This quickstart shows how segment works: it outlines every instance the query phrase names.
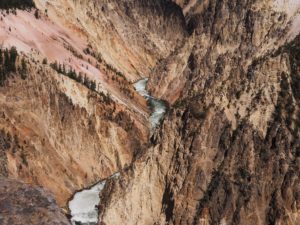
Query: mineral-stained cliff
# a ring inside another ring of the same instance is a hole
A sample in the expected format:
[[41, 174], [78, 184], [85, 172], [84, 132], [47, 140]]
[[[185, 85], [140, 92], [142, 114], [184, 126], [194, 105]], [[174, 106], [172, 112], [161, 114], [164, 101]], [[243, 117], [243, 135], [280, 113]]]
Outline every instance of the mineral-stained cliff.
[[186, 22], [190, 36], [167, 57], [158, 64], [151, 77], [148, 87], [152, 94], [168, 101], [172, 104], [164, 121], [151, 138], [152, 145], [145, 155], [123, 174], [118, 182], [110, 182], [103, 194], [100, 217], [101, 224], [252, 224], [300, 224], [300, 174], [299, 93], [300, 84], [299, 31], [299, 1], [228, 1], [208, 0], [206, 1], [193, 1], [193, 7], [186, 14]]
[[[75, 191], [88, 186], [125, 168], [142, 155], [147, 146], [149, 130], [148, 113], [145, 100], [134, 91], [130, 81], [149, 75], [150, 71], [160, 59], [168, 56], [177, 44], [181, 43], [186, 35], [184, 16], [179, 6], [169, 1], [65, 1], [44, 1], [35, 0], [38, 9], [14, 10], [0, 10], [0, 40], [1, 44], [0, 61], [0, 176], [14, 178], [44, 187], [53, 192], [59, 205], [66, 206], [67, 201]], [[17, 70], [9, 71], [5, 69], [7, 61], [4, 57], [3, 48], [15, 46], [19, 52], [16, 64]], [[88, 79], [97, 81], [95, 90], [86, 89], [84, 73]]]
[[135, 80], [144, 76], [149, 76], [151, 70], [161, 59], [166, 57], [174, 50], [174, 46], [180, 43], [186, 35], [185, 26], [185, 21], [181, 9], [177, 5], [170, 1], [160, 0], [153, 1], [127, 0], [106, 0], [102, 1], [96, 0], [91, 1], [81, 0], [35, 0], [37, 6], [43, 11], [46, 9], [50, 18], [57, 20], [64, 25], [72, 28], [86, 37], [91, 45], [95, 48], [102, 59], [124, 73], [130, 80]]
[[[24, 55], [19, 55], [17, 63], [18, 67], [17, 72], [10, 75], [0, 87], [0, 129], [1, 175], [15, 178], [45, 187], [54, 193], [59, 204], [63, 206], [74, 192], [114, 173], [130, 164], [143, 149], [143, 145], [147, 140], [148, 129], [144, 118], [131, 112], [123, 105], [116, 102], [108, 95], [89, 90], [84, 86], [57, 72], [48, 66], [36, 62]], [[26, 71], [22, 70], [21, 61], [26, 63]]]
[[[133, 224], [197, 224], [201, 225], [234, 224], [250, 225], [255, 224], [300, 224], [300, 108], [300, 25], [300, 1], [296, 0], [185, 0], [103, 0], [34, 0], [42, 15], [39, 21], [32, 21], [33, 13], [27, 12], [2, 17], [0, 38], [5, 38], [5, 45], [17, 39], [18, 47], [30, 50], [17, 58], [18, 67], [26, 65], [26, 70], [17, 70], [0, 85], [0, 176], [15, 178], [45, 187], [54, 193], [59, 205], [63, 206], [74, 191], [91, 184], [120, 170], [120, 179], [109, 180], [101, 196], [99, 223], [104, 225]], [[130, 82], [144, 76], [150, 76], [147, 89], [156, 97], [167, 101], [170, 106], [167, 115], [148, 141], [149, 128], [145, 119], [145, 102], [134, 94], [132, 98], [121, 93], [124, 88], [133, 91]], [[90, 90], [83, 85], [63, 75], [40, 60], [43, 54], [52, 56], [51, 60], [66, 60], [80, 71], [87, 71], [91, 75], [100, 76], [106, 90], [113, 90], [113, 96]], [[56, 49], [69, 44], [59, 55], [48, 50], [44, 43], [48, 43]], [[33, 42], [22, 36], [28, 27], [35, 32]], [[23, 21], [19, 18], [27, 19], [22, 26], [11, 27], [15, 21]], [[121, 76], [126, 85], [117, 85]], [[44, 24], [48, 29], [37, 29]], [[73, 49], [86, 53], [81, 55]]]

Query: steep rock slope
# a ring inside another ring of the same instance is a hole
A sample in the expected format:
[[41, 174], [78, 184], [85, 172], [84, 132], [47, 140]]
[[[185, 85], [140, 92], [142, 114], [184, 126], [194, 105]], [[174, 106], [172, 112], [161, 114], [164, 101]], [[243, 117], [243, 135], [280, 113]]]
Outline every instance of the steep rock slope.
[[[269, 1], [249, 3], [246, 1], [238, 2], [200, 1], [194, 6], [197, 8], [196, 12], [187, 18], [187, 24], [191, 37], [183, 44], [176, 49], [173, 54], [165, 59], [159, 64], [154, 72], [157, 75], [151, 76], [149, 84], [149, 89], [156, 97], [163, 98], [173, 103], [180, 95], [173, 95], [173, 90], [182, 91], [184, 87], [184, 83], [191, 84], [197, 79], [202, 80], [202, 84], [196, 84], [194, 88], [203, 88], [204, 83], [208, 78], [212, 79], [215, 74], [225, 74], [222, 79], [226, 79], [235, 65], [226, 65], [226, 63], [236, 64], [244, 70], [256, 59], [262, 57], [270, 51], [277, 49], [287, 41], [292, 39], [299, 31], [299, 22], [300, 18], [298, 9], [299, 5], [299, 1], [289, 1], [290, 6], [286, 8], [281, 1]], [[185, 90], [196, 91], [185, 87]], [[160, 88], [156, 88], [158, 84]]]
[[[53, 192], [60, 206], [65, 206], [67, 201], [75, 191], [92, 184], [128, 166], [143, 153], [148, 138], [149, 126], [147, 119], [149, 112], [146, 105], [146, 101], [135, 92], [132, 86], [124, 75], [97, 55], [87, 41], [88, 33], [74, 32], [74, 29], [81, 24], [76, 19], [74, 27], [64, 27], [60, 20], [53, 21], [48, 13], [40, 11], [36, 16], [35, 9], [26, 11], [18, 10], [8, 13], [1, 10], [0, 33], [0, 40], [4, 47], [16, 46], [20, 54], [17, 61], [17, 72], [3, 73], [10, 78], [3, 81], [3, 74], [1, 74], [0, 96], [1, 144], [0, 148], [1, 176], [11, 177], [42, 186]], [[69, 75], [63, 76], [71, 70], [78, 74], [85, 74], [88, 79], [97, 81], [95, 91], [87, 89], [83, 84], [85, 79], [81, 78], [81, 84]], [[56, 60], [62, 67], [54, 69], [53, 64]], [[1, 58], [1, 72], [5, 62]]]
[[156, 1], [126, 0], [109, 0], [101, 1], [97, 0], [89, 1], [82, 0], [78, 1], [72, 0], [46, 0], [48, 1], [35, 0], [37, 7], [43, 11], [46, 9], [51, 18], [62, 23], [87, 37], [90, 43], [95, 49], [100, 58], [109, 64], [113, 65], [116, 69], [124, 73], [129, 80], [135, 80], [144, 76], [148, 76], [151, 70], [159, 60], [168, 56], [173, 50], [176, 45], [182, 41], [186, 34], [185, 29], [185, 20], [179, 7], [170, 1], [160, 0]]
[[[57, 63], [57, 69], [63, 70], [67, 72], [71, 70], [81, 75], [82, 80], [85, 76], [96, 83], [95, 90], [109, 93], [114, 100], [127, 106], [132, 110], [134, 110], [141, 114], [147, 114], [146, 104], [144, 100], [134, 93], [133, 88], [124, 75], [105, 62], [100, 60], [88, 43], [86, 38], [81, 36], [73, 30], [63, 26], [59, 23], [50, 20], [47, 13], [43, 13], [33, 9], [30, 11], [18, 10], [14, 13], [7, 14], [6, 11], [1, 11], [0, 32], [0, 40], [4, 48], [14, 46], [20, 51], [45, 65]], [[38, 18], [35, 17], [36, 12], [38, 12]]]
[[[146, 76], [160, 58], [167, 57], [176, 45], [181, 42], [186, 35], [184, 19], [179, 7], [168, 1], [149, 2], [145, 1], [114, 1], [103, 3], [96, 1], [35, 1], [40, 10], [23, 10], [1, 11], [0, 30], [1, 51], [0, 120], [0, 146], [1, 176], [14, 178], [42, 186], [53, 192], [60, 206], [65, 206], [67, 201], [75, 191], [92, 184], [126, 167], [143, 154], [148, 137], [149, 125], [147, 119], [149, 111], [146, 106], [146, 101], [135, 93], [129, 81]], [[19, 53], [14, 70], [6, 71], [7, 61], [4, 49], [15, 45]], [[96, 86], [87, 85], [87, 80], [95, 80]], [[178, 35], [174, 36], [173, 29], [178, 30]]]
[[299, 31], [299, 1], [221, 1], [209, 0], [196, 2], [192, 13], [187, 16], [189, 30], [191, 34], [190, 38], [157, 66], [155, 73], [150, 79], [149, 88], [152, 93], [173, 103], [169, 112], [161, 126], [151, 138], [152, 146], [144, 157], [134, 164], [121, 178], [119, 182], [111, 182], [106, 188], [101, 206], [100, 220], [105, 224], [272, 224], [300, 224], [299, 128], [299, 36], [295, 39]]
[[[59, 74], [50, 67], [35, 62], [31, 59], [24, 55], [19, 55], [17, 62], [17, 72], [9, 77], [0, 88], [0, 115], [1, 145], [2, 175], [19, 179], [46, 187], [54, 193], [60, 205], [65, 205], [69, 197], [76, 191], [112, 174], [129, 164], [143, 149], [143, 143], [147, 141], [148, 130], [143, 117], [138, 117], [123, 105], [115, 102], [107, 95], [93, 91], [63, 75]], [[21, 66], [25, 61], [26, 70]]]
[[0, 221], [2, 225], [21, 224], [25, 224], [38, 225], [42, 224], [53, 225], [66, 225], [70, 224], [65, 216], [57, 205], [52, 195], [48, 192], [38, 187], [34, 187], [20, 182], [15, 180], [0, 177]]

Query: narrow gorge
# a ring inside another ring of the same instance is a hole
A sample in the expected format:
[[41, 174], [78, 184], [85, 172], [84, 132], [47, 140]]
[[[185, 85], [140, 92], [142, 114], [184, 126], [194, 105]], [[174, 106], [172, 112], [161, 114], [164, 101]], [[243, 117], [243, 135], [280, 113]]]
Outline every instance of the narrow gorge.
[[[110, 177], [106, 179], [100, 181], [96, 184], [89, 188], [76, 192], [68, 203], [70, 213], [71, 217], [71, 221], [73, 225], [77, 225], [78, 223], [82, 225], [90, 225], [98, 223], [98, 206], [102, 200], [99, 197], [105, 186], [107, 180], [116, 179], [120, 178], [120, 172], [117, 172]], [[151, 125], [150, 129], [155, 129], [159, 124], [163, 117], [166, 111], [166, 106], [164, 102], [156, 99], [149, 95], [146, 89], [148, 79], [145, 78], [140, 80], [134, 84], [136, 91], [148, 101], [148, 104], [151, 109], [151, 114], [149, 118], [149, 122]]]
[[1, 0], [0, 6], [0, 225], [65, 225], [254, 225], [300, 225], [300, 0], [43, 0]]

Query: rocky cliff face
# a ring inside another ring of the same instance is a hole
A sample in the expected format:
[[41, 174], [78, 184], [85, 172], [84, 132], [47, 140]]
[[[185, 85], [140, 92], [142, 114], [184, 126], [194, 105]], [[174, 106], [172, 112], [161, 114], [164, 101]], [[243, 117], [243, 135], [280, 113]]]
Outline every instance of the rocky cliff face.
[[169, 55], [177, 44], [181, 42], [186, 34], [185, 29], [185, 21], [182, 13], [180, 7], [170, 1], [161, 0], [155, 1], [124, 0], [120, 1], [112, 0], [101, 1], [97, 0], [93, 1], [87, 1], [83, 0], [77, 1], [73, 0], [63, 1], [50, 0], [46, 1], [35, 0], [38, 7], [42, 10], [47, 9], [50, 17], [61, 22], [86, 36], [88, 41], [103, 60], [125, 74], [131, 80], [135, 80], [142, 77], [149, 76], [151, 70], [157, 62]]
[[60, 205], [65, 205], [67, 201], [74, 192], [112, 174], [131, 163], [138, 154], [143, 151], [143, 144], [147, 141], [148, 129], [143, 118], [136, 115], [129, 111], [125, 106], [115, 102], [109, 96], [89, 90], [84, 86], [56, 72], [48, 66], [35, 63], [25, 56], [19, 56], [25, 58], [27, 69], [24, 76], [16, 75], [5, 81], [4, 87], [0, 87], [0, 102], [1, 106], [0, 115], [0, 137], [1, 161], [2, 159], [1, 170], [2, 175], [19, 179], [46, 187], [54, 193]]
[[[40, 23], [33, 22], [29, 13], [24, 13], [2, 19], [1, 36], [8, 44], [17, 39], [18, 48], [28, 49], [24, 56], [29, 69], [24, 73], [15, 72], [0, 88], [0, 176], [16, 178], [44, 186], [54, 193], [59, 204], [63, 206], [74, 191], [121, 170], [120, 179], [109, 180], [101, 196], [99, 224], [196, 224], [202, 225], [213, 224], [288, 224], [295, 225], [300, 223], [300, 151], [299, 82], [300, 70], [299, 1], [213, 0], [196, 1], [166, 0], [149, 1], [133, 0], [127, 1], [35, 0], [37, 6], [43, 14]], [[149, 128], [146, 121], [145, 101], [131, 93], [130, 82], [144, 76], [150, 76], [148, 88], [152, 95], [169, 102], [169, 110], [162, 123], [148, 140]], [[39, 54], [49, 56], [54, 60], [68, 61], [79, 71], [84, 71], [101, 80], [103, 88], [98, 88], [96, 93], [42, 63]], [[31, 25], [30, 30], [39, 30], [33, 36], [38, 45], [21, 36], [23, 28], [9, 26], [21, 16]], [[67, 49], [56, 55], [42, 46], [47, 40], [56, 49], [68, 43]], [[36, 29], [43, 24], [52, 29], [40, 30]], [[112, 96], [107, 95], [105, 91], [112, 91]], [[59, 23], [62, 29], [56, 28]]]
[[55, 200], [52, 195], [48, 192], [39, 187], [34, 187], [15, 180], [0, 177], [0, 220], [1, 224], [5, 225], [18, 224], [27, 224], [38, 225], [42, 224], [57, 225], [66, 225], [70, 224], [69, 222], [61, 210], [56, 204]]
[[[148, 112], [145, 100], [136, 93], [128, 80], [133, 80], [141, 76], [144, 69], [146, 75], [159, 58], [168, 56], [174, 46], [186, 35], [183, 15], [179, 7], [170, 2], [144, 3], [139, 1], [109, 2], [103, 3], [96, 1], [92, 2], [62, 1], [36, 1], [39, 11], [38, 16], [34, 15], [34, 10], [28, 12], [19, 10], [9, 13], [1, 11], [1, 20], [0, 39], [5, 48], [14, 45], [19, 49], [18, 67], [23, 67], [23, 58], [27, 68], [25, 72], [18, 69], [16, 73], [12, 73], [0, 88], [0, 131], [0, 144], [1, 175], [40, 185], [53, 192], [60, 206], [65, 206], [67, 201], [74, 192], [107, 177], [131, 164], [134, 160], [142, 155], [147, 145], [149, 131]], [[77, 73], [86, 74], [89, 79], [97, 81], [96, 91], [91, 91], [83, 85], [69, 78], [50, 65], [56, 61], [64, 66], [60, 66], [67, 69], [72, 68]], [[171, 26], [174, 23], [179, 35], [173, 35]], [[140, 15], [145, 13], [147, 8], [146, 17]], [[123, 54], [130, 56], [127, 59]]]
[[[35, 1], [38, 10], [21, 10], [1, 11], [0, 32], [1, 48], [16, 46], [20, 54], [17, 61], [17, 70], [8, 72], [3, 69], [7, 62], [3, 58], [3, 51], [1, 52], [0, 121], [0, 170], [1, 176], [13, 178], [40, 185], [53, 192], [60, 206], [65, 206], [67, 201], [74, 192], [90, 185], [126, 167], [143, 154], [147, 143], [149, 131], [149, 123], [146, 119], [149, 112], [146, 106], [146, 101], [135, 93], [130, 81], [149, 75], [149, 72], [160, 59], [168, 56], [176, 44], [181, 42], [186, 35], [184, 18], [180, 8], [172, 2], [110, 1]], [[84, 83], [86, 74], [88, 80], [96, 80], [96, 90], [89, 90]], [[81, 75], [81, 84], [69, 75], [65, 76], [70, 71]], [[174, 27], [178, 30], [177, 35], [172, 32]], [[54, 62], [60, 64], [55, 70]]]
[[[155, 72], [156, 76], [152, 76], [150, 80], [149, 88], [155, 96], [174, 102], [178, 98], [178, 94], [174, 99], [172, 90], [179, 89], [177, 92], [184, 89], [191, 91], [198, 92], [198, 90], [192, 90], [188, 88], [184, 88], [184, 83], [190, 84], [196, 82], [194, 89], [200, 89], [208, 79], [212, 80], [216, 74], [221, 75], [226, 74], [220, 78], [225, 80], [230, 73], [235, 64], [245, 70], [254, 60], [262, 57], [270, 51], [277, 49], [287, 41], [292, 39], [300, 31], [297, 25], [299, 22], [299, 17], [296, 3], [290, 2], [290, 4], [294, 4], [294, 8], [284, 8], [284, 4], [279, 1], [252, 2], [242, 1], [236, 2], [202, 1], [197, 3], [194, 7], [196, 11], [191, 15], [186, 18], [187, 22], [187, 26], [191, 36], [180, 46], [156, 68]], [[154, 89], [151, 86], [152, 80]], [[155, 88], [158, 84], [160, 88]]]
[[100, 216], [102, 224], [149, 224], [300, 224], [299, 189], [299, 63], [299, 38], [294, 39], [298, 33], [299, 1], [193, 1], [194, 6], [185, 15], [191, 36], [168, 57], [157, 66], [148, 86], [153, 95], [165, 99], [173, 104], [161, 126], [151, 138], [152, 146], [141, 160], [133, 164], [132, 168], [122, 176], [119, 182], [113, 182], [107, 187]]

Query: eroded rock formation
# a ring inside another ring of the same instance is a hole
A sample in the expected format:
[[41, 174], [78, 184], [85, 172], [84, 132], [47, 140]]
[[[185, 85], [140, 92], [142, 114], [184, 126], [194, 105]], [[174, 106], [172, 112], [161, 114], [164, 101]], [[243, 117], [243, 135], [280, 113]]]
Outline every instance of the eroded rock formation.
[[135, 80], [145, 76], [149, 76], [151, 70], [156, 63], [169, 55], [177, 44], [181, 43], [186, 34], [185, 29], [185, 21], [180, 7], [170, 1], [160, 0], [155, 1], [125, 0], [109, 0], [101, 1], [97, 0], [91, 1], [82, 0], [78, 1], [70, 0], [51, 0], [45, 1], [35, 0], [37, 6], [43, 10], [47, 9], [50, 17], [60, 21], [67, 25], [72, 27], [86, 36], [88, 40], [97, 50], [101, 55], [102, 59], [124, 73], [131, 80]]
[[[101, 78], [103, 87], [94, 92], [39, 62], [37, 55], [46, 54], [41, 46], [30, 45], [27, 40], [21, 40], [21, 46], [28, 45], [39, 53], [26, 54], [29, 70], [25, 80], [17, 76], [11, 77], [0, 90], [0, 144], [1, 175], [20, 179], [44, 186], [54, 192], [59, 204], [63, 206], [72, 192], [120, 170], [120, 179], [109, 180], [101, 196], [99, 223], [104, 225], [133, 224], [197, 224], [201, 225], [212, 224], [288, 224], [295, 225], [300, 223], [300, 138], [299, 130], [300, 72], [299, 0], [256, 1], [236, 0], [173, 1], [165, 0], [149, 1], [143, 0], [117, 1], [51, 0], [45, 1], [35, 0], [37, 7], [45, 14], [41, 21], [49, 26], [50, 21], [64, 28], [53, 34], [40, 31], [44, 35], [63, 40], [71, 45], [70, 51], [79, 59], [75, 70], [88, 72]], [[134, 94], [130, 82], [144, 76], [150, 76], [148, 88], [152, 95], [169, 103], [169, 110], [161, 124], [148, 140], [149, 128], [146, 119], [148, 114], [145, 101]], [[8, 28], [14, 18], [3, 20], [5, 33], [10, 37], [15, 31]], [[74, 47], [83, 48], [89, 48], [77, 50], [91, 56], [75, 55]], [[112, 91], [112, 100], [101, 92]], [[68, 38], [73, 31], [76, 39]], [[55, 59], [61, 60], [61, 56], [51, 55]], [[67, 59], [68, 55], [65, 51], [61, 54]], [[19, 32], [13, 38], [19, 38]]]
[[299, 121], [299, 64], [298, 58], [299, 38], [291, 42], [299, 32], [297, 25], [299, 4], [297, 1], [216, 1], [194, 1], [194, 7], [186, 15], [190, 37], [157, 67], [154, 73], [150, 78], [149, 89], [156, 97], [163, 98], [173, 104], [162, 125], [151, 138], [152, 146], [142, 160], [135, 163], [119, 182], [110, 184], [107, 188], [103, 210], [100, 216], [103, 224], [120, 224], [125, 221], [129, 224], [300, 224], [299, 205]]
[[28, 70], [24, 80], [17, 76], [7, 81], [4, 87], [0, 87], [0, 98], [1, 106], [0, 113], [1, 147], [1, 158], [4, 162], [1, 166], [3, 175], [20, 179], [47, 187], [55, 194], [60, 205], [65, 205], [68, 198], [72, 195], [74, 191], [91, 184], [110, 175], [131, 163], [134, 158], [143, 150], [143, 144], [147, 139], [147, 130], [143, 120], [132, 115], [124, 106], [117, 103], [108, 97], [99, 95], [74, 81], [57, 73], [48, 67], [35, 66], [34, 64], [28, 64]]

